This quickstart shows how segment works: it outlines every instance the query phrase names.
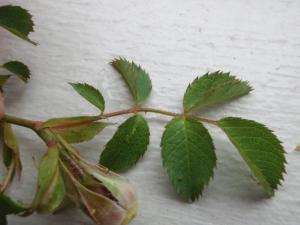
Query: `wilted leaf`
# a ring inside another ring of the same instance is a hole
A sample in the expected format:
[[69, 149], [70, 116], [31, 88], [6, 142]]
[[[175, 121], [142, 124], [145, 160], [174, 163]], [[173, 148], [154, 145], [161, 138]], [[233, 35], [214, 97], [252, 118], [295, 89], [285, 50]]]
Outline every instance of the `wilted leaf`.
[[105, 107], [105, 102], [103, 97], [99, 90], [88, 84], [84, 83], [85, 84], [79, 83], [70, 83], [70, 84], [74, 89], [78, 93], [84, 98], [92, 104], [102, 111], [104, 111]]
[[87, 124], [93, 122], [93, 121], [98, 118], [94, 116], [81, 116], [77, 117], [66, 117], [56, 118], [50, 119], [43, 123], [43, 128], [58, 128], [56, 129], [68, 128], [78, 126], [83, 124]]
[[35, 42], [31, 41], [28, 37], [29, 33], [34, 31], [33, 29], [34, 23], [33, 23], [31, 14], [26, 10], [19, 6], [6, 5], [0, 7], [0, 26], [1, 26], [9, 31], [13, 34], [33, 44], [37, 44]]
[[231, 117], [221, 119], [218, 123], [238, 150], [241, 155], [268, 195], [272, 196], [283, 178], [283, 174], [285, 171], [285, 161], [284, 151], [280, 141], [277, 138], [268, 128], [261, 124], [254, 121]]
[[61, 204], [64, 199], [65, 195], [65, 187], [63, 178], [58, 164], [59, 156], [59, 150], [56, 145], [49, 148], [46, 154], [42, 159], [39, 166], [38, 189], [35, 200], [36, 209], [38, 213], [49, 213], [54, 211]]
[[22, 81], [27, 82], [29, 80], [30, 76], [30, 71], [28, 67], [23, 63], [18, 61], [11, 61], [2, 65], [2, 67], [9, 71], [21, 79]]
[[140, 104], [142, 103], [149, 97], [152, 87], [151, 81], [147, 72], [133, 62], [130, 63], [130, 62], [123, 58], [119, 58], [112, 61], [111, 64], [122, 76], [127, 83], [132, 94], [134, 99], [135, 103]]
[[[4, 122], [2, 123], [3, 129], [3, 157], [4, 163], [8, 169], [10, 166], [13, 166], [13, 173], [16, 172], [20, 175], [22, 168], [21, 160], [20, 159], [19, 148], [17, 140], [14, 134], [11, 125], [8, 123]], [[13, 165], [12, 164], [13, 160], [14, 161]], [[11, 180], [13, 178], [12, 174]]]
[[167, 125], [161, 140], [162, 154], [163, 164], [166, 169], [168, 174], [176, 188], [177, 192], [185, 198], [194, 201], [201, 194], [204, 187], [209, 181], [209, 180], [213, 175], [213, 170], [216, 164], [216, 157], [212, 140], [206, 128], [199, 122], [195, 120], [186, 118], [173, 118]]
[[148, 125], [146, 121], [143, 116], [139, 115], [135, 115], [124, 122], [118, 129], [110, 141], [107, 143], [105, 148], [101, 155], [100, 160], [100, 164], [105, 166], [114, 171], [120, 171], [128, 169], [132, 166], [142, 157], [146, 150], [149, 143], [149, 138], [150, 134]]
[[68, 127], [64, 128], [52, 128], [51, 130], [60, 135], [65, 140], [69, 143], [78, 143], [90, 140], [91, 139], [96, 135], [102, 131], [105, 127], [109, 125], [108, 123], [98, 122], [89, 122], [91, 123], [86, 123], [81, 125]]
[[87, 215], [91, 217], [96, 224], [102, 225], [121, 225], [123, 220], [125, 220], [126, 216], [126, 210], [124, 209], [115, 202], [114, 201], [88, 189], [81, 185], [82, 184], [77, 183], [77, 185], [80, 197], [83, 204], [82, 206]]
[[201, 77], [195, 79], [188, 87], [184, 95], [183, 104], [185, 111], [189, 111], [196, 108], [201, 108], [213, 105], [236, 98], [249, 93], [252, 89], [246, 81], [242, 81], [233, 76], [228, 73], [218, 71], [213, 73], [208, 73]]

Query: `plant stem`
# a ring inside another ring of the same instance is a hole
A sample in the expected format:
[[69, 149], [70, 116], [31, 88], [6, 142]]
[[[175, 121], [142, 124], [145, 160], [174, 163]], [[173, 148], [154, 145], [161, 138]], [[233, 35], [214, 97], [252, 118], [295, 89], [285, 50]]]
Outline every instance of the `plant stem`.
[[0, 187], [0, 193], [4, 192], [6, 190], [9, 185], [11, 180], [12, 180], [15, 170], [15, 166], [16, 162], [14, 158], [12, 162], [9, 166], [8, 171], [5, 177], [3, 182]]
[[171, 112], [169, 111], [161, 110], [153, 108], [144, 108], [135, 107], [128, 109], [114, 112], [101, 115], [97, 118], [102, 119], [104, 119], [116, 116], [133, 113], [140, 112], [149, 113], [147, 112], [160, 114], [173, 117], [180, 116], [181, 116], [194, 119], [199, 121], [211, 124], [217, 126], [217, 121], [204, 118], [195, 116], [193, 115], [182, 113], [184, 114]]
[[[99, 115], [100, 116], [95, 116], [90, 122], [95, 121], [112, 117], [128, 114], [140, 112], [149, 113], [153, 113], [174, 117], [179, 116], [183, 117], [190, 118], [203, 122], [218, 126], [217, 121], [208, 119], [185, 113], [177, 113], [158, 109], [152, 108], [148, 108], [134, 107], [127, 109], [113, 112]], [[29, 128], [35, 131], [41, 136], [38, 132], [39, 125], [43, 122], [29, 120], [27, 119], [17, 117], [5, 114], [3, 118], [1, 119], [9, 123]], [[79, 125], [82, 123], [79, 123], [75, 125]]]
[[29, 120], [22, 118], [9, 115], [5, 114], [2, 119], [2, 120], [7, 122], [13, 124], [25, 127], [32, 129], [35, 129], [35, 127], [37, 123], [36, 121]]

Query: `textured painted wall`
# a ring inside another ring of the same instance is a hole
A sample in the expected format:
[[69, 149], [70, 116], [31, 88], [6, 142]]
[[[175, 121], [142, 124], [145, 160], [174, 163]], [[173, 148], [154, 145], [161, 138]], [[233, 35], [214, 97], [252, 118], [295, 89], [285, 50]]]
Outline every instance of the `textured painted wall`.
[[[283, 142], [287, 153], [288, 166], [284, 184], [271, 199], [265, 198], [262, 189], [252, 178], [247, 168], [236, 151], [219, 129], [208, 126], [214, 138], [219, 160], [215, 175], [201, 198], [193, 204], [182, 202], [175, 193], [161, 164], [159, 143], [163, 128], [168, 119], [157, 115], [147, 115], [151, 126], [151, 144], [146, 155], [136, 167], [125, 174], [136, 186], [139, 193], [141, 208], [139, 216], [132, 225], [232, 225], [249, 224], [296, 225], [300, 223], [300, 154], [293, 151], [295, 147], [300, 141], [300, 118], [299, 114], [300, 96], [300, 1], [296, 0], [162, 0], [63, 0], [59, 1], [35, 0], [12, 1], [2, 0], [0, 4], [12, 3], [21, 5], [30, 10], [34, 17], [36, 32], [30, 37], [39, 43], [38, 48], [30, 45], [0, 30], [0, 60], [20, 59], [29, 65], [32, 71], [32, 79], [27, 86], [16, 80], [11, 80], [7, 88], [7, 109], [8, 113], [39, 119], [45, 119], [50, 117], [93, 113], [97, 111], [81, 98], [68, 86], [67, 82], [86, 81], [100, 88], [107, 101], [107, 110], [111, 111], [129, 107], [131, 103], [127, 88], [119, 76], [107, 63], [116, 56], [124, 56], [141, 64], [149, 71], [153, 82], [153, 93], [146, 105], [180, 112], [182, 98], [185, 88], [197, 75], [216, 70], [230, 71], [242, 78], [250, 81], [256, 90], [252, 94], [229, 104], [223, 105], [199, 112], [203, 115], [215, 119], [230, 115], [253, 119], [266, 124], [273, 129]], [[24, 179], [16, 183], [9, 194], [26, 201], [31, 199], [34, 194], [36, 173], [32, 156], [39, 158], [45, 150], [41, 141], [31, 132], [24, 129], [17, 129], [17, 134], [22, 144], [22, 158], [24, 162]], [[93, 224], [78, 211], [70, 210], [58, 216], [33, 216], [26, 219], [15, 217], [9, 217], [12, 225], [84, 225]], [[116, 127], [109, 127], [95, 140], [80, 145], [81, 153], [95, 163], [106, 141], [110, 138]], [[126, 117], [113, 119], [114, 122], [121, 122]]]

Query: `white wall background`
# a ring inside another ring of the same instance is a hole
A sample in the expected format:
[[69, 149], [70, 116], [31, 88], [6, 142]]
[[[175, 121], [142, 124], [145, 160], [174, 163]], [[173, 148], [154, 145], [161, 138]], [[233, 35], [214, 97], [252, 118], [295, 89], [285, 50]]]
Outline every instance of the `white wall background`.
[[[100, 88], [107, 102], [107, 112], [129, 107], [131, 103], [127, 88], [119, 76], [107, 63], [116, 56], [123, 56], [142, 64], [150, 74], [153, 82], [153, 93], [146, 105], [180, 112], [183, 93], [187, 85], [197, 76], [209, 71], [221, 70], [230, 71], [242, 78], [250, 81], [255, 88], [253, 93], [234, 102], [199, 112], [210, 118], [217, 119], [231, 115], [257, 120], [271, 127], [282, 141], [287, 152], [288, 165], [284, 183], [271, 199], [265, 198], [262, 189], [251, 177], [247, 168], [236, 151], [221, 131], [209, 126], [217, 149], [218, 167], [215, 171], [215, 176], [199, 201], [192, 204], [181, 201], [175, 193], [161, 164], [159, 143], [163, 128], [169, 118], [147, 114], [151, 127], [151, 144], [146, 155], [135, 168], [125, 174], [138, 189], [140, 200], [140, 213], [132, 225], [232, 225], [249, 224], [295, 225], [300, 224], [300, 154], [293, 150], [300, 141], [300, 90], [300, 0], [152, 0], [62, 0], [58, 1], [36, 0], [11, 1], [1, 0], [1, 6], [7, 3], [18, 4], [30, 10], [34, 17], [36, 32], [29, 36], [40, 44], [37, 48], [14, 37], [4, 30], [0, 30], [0, 62], [13, 59], [22, 60], [31, 67], [32, 77], [28, 85], [12, 79], [6, 89], [8, 113], [36, 119], [45, 119], [52, 117], [93, 113], [97, 111], [82, 99], [68, 86], [68, 82], [86, 81]], [[22, 146], [22, 157], [24, 164], [23, 179], [15, 184], [9, 193], [14, 197], [28, 201], [32, 198], [35, 188], [36, 170], [31, 156], [38, 158], [46, 151], [41, 141], [31, 131], [21, 128], [16, 131]], [[28, 218], [8, 217], [11, 225], [88, 225], [93, 223], [78, 211], [70, 210], [63, 214], [55, 216], [32, 216]], [[93, 162], [97, 162], [99, 154], [107, 140], [111, 137], [117, 127], [110, 127], [94, 140], [80, 145], [81, 153]], [[126, 116], [111, 120], [121, 122]]]

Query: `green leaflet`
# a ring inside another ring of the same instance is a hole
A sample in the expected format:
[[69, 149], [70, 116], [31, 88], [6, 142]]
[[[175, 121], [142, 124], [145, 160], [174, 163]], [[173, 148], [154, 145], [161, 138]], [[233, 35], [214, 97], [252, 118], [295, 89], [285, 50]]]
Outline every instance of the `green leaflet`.
[[3, 193], [0, 193], [0, 215], [17, 214], [25, 211], [29, 208], [28, 207], [19, 203], [15, 202], [10, 198]]
[[35, 45], [37, 44], [28, 38], [29, 33], [33, 31], [33, 29], [34, 23], [33, 23], [31, 14], [26, 10], [22, 8], [19, 6], [6, 5], [1, 7], [0, 8], [0, 26], [1, 26], [6, 29], [13, 34]]
[[248, 82], [239, 80], [235, 76], [231, 76], [229, 73], [225, 73], [218, 71], [213, 73], [208, 73], [202, 76], [195, 79], [188, 87], [184, 95], [183, 104], [184, 108], [186, 112], [196, 108], [201, 108], [213, 105], [236, 98], [249, 93], [252, 89]]
[[286, 162], [284, 154], [285, 153], [280, 141], [277, 138], [268, 128], [261, 124], [254, 121], [231, 117], [230, 117], [219, 120], [218, 125], [221, 127], [238, 150], [242, 157], [246, 162], [268, 195], [272, 196], [283, 178], [283, 174], [285, 171], [285, 164]]
[[212, 140], [206, 128], [199, 122], [195, 120], [187, 118], [173, 118], [167, 125], [163, 134], [161, 142], [163, 165], [166, 169], [168, 174], [176, 188], [177, 192], [185, 198], [193, 201], [198, 198], [199, 194], [201, 194], [204, 187], [209, 181], [209, 180], [213, 175], [213, 170], [216, 164], [216, 157]]
[[99, 90], [88, 84], [84, 83], [70, 83], [70, 84], [74, 89], [77, 93], [78, 93], [84, 98], [92, 104], [102, 111], [104, 111], [105, 107], [105, 102], [103, 97]]
[[146, 121], [143, 116], [139, 115], [134, 115], [127, 120], [119, 127], [117, 131], [112, 138], [107, 144], [104, 150], [101, 155], [100, 160], [100, 164], [105, 166], [114, 171], [123, 171], [128, 169], [131, 167], [142, 157], [146, 150], [149, 143], [149, 138], [150, 134], [148, 125]]
[[30, 71], [28, 67], [23, 63], [18, 61], [11, 61], [2, 65], [3, 69], [4, 68], [15, 75], [23, 81], [27, 83], [30, 77]]
[[102, 131], [105, 127], [109, 125], [109, 123], [97, 122], [89, 122], [91, 123], [87, 123], [80, 125], [63, 128], [52, 128], [51, 130], [55, 132], [55, 134], [59, 134], [62, 138], [69, 143], [78, 143], [90, 140], [91, 139], [96, 135]]
[[81, 116], [77, 117], [66, 117], [56, 118], [50, 119], [43, 123], [43, 128], [64, 128], [76, 126], [87, 123], [90, 123], [94, 121], [94, 120], [98, 118], [94, 116]]
[[130, 63], [129, 61], [123, 58], [118, 58], [120, 59], [114, 59], [111, 63], [111, 64], [122, 76], [128, 85], [131, 92], [133, 96], [135, 103], [140, 104], [142, 103], [149, 97], [152, 87], [151, 81], [147, 72], [133, 62]]
[[59, 150], [56, 145], [49, 148], [47, 152], [42, 159], [39, 166], [38, 189], [35, 200], [36, 211], [39, 213], [49, 213], [54, 211], [61, 204], [64, 199], [66, 193], [65, 188], [64, 181], [60, 169], [58, 162], [59, 158]]

